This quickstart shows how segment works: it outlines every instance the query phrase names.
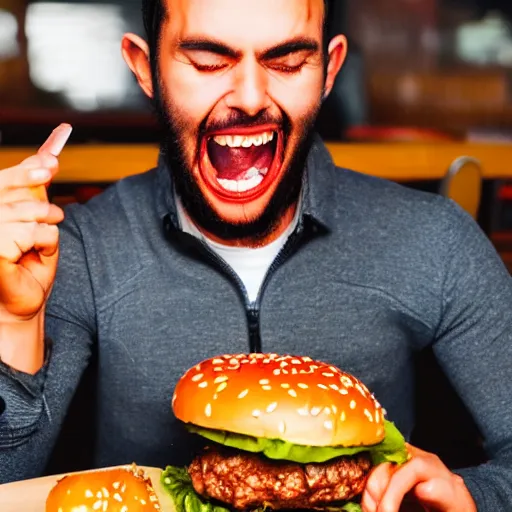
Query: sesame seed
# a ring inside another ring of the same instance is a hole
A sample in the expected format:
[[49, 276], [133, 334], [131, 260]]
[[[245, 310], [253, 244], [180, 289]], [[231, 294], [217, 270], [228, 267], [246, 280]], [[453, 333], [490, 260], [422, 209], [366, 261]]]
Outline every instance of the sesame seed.
[[336, 376], [332, 373], [326, 372], [322, 372], [322, 375], [329, 378], [332, 377]]
[[329, 387], [334, 390], [338, 391], [339, 389], [339, 387], [335, 384], [330, 384]]
[[101, 499], [103, 496], [101, 492], [102, 491], [98, 491], [96, 495], [97, 498]]
[[267, 358], [263, 360], [264, 365], [265, 364], [269, 364], [271, 360], [268, 358]]
[[269, 380], [267, 379], [261, 379], [259, 382], [260, 385], [265, 385], [269, 384]]
[[324, 423], [324, 427], [329, 430], [332, 430], [333, 426], [333, 422], [329, 420], [326, 420]]
[[322, 389], [326, 390], [329, 388], [325, 385], [320, 383], [316, 385], [318, 386], [318, 387]]
[[106, 499], [103, 503], [103, 512], [106, 512], [107, 511], [109, 502]]
[[222, 364], [224, 362], [223, 359], [215, 358], [214, 360], [213, 358], [212, 364], [215, 365]]
[[343, 395], [348, 395], [348, 390], [343, 388], [344, 389], [340, 389], [340, 393]]
[[339, 369], [333, 366], [329, 366], [329, 370], [335, 373], [335, 374], [338, 373], [339, 373]]
[[102, 500], [99, 500], [94, 503], [92, 508], [95, 510], [99, 510], [101, 508], [102, 504]]
[[110, 497], [109, 496], [109, 491], [104, 487], [102, 488], [103, 496], [106, 498]]
[[121, 495], [119, 493], [115, 493], [113, 496], [113, 497], [116, 501], [121, 502], [123, 501]]
[[324, 410], [325, 414], [329, 415], [330, 413], [331, 415], [331, 411], [330, 407], [325, 407]]
[[279, 432], [282, 434], [284, 434], [286, 430], [286, 426], [284, 422], [285, 421], [281, 421], [278, 426]]
[[375, 412], [375, 422], [378, 423], [380, 422], [380, 417], [379, 412], [377, 409]]
[[372, 415], [369, 410], [365, 408], [364, 411], [365, 416], [366, 416], [371, 423], [372, 421], [373, 423], [374, 419]]
[[308, 385], [304, 383], [298, 383], [297, 386], [302, 389], [308, 389]]
[[216, 378], [215, 377], [214, 384], [218, 384], [224, 382], [228, 380], [228, 377], [226, 376], [220, 376]]
[[223, 367], [217, 366], [214, 368], [213, 369], [214, 372], [218, 372], [223, 371]]
[[85, 491], [85, 497], [88, 498], [92, 498], [94, 496], [92, 492], [89, 489]]
[[201, 373], [199, 373], [197, 374], [192, 377], [192, 381], [196, 382], [201, 380], [202, 379], [204, 375]]
[[242, 364], [246, 364], [249, 363], [249, 359], [242, 359], [241, 362]]
[[270, 413], [274, 411], [277, 407], [277, 402], [270, 403], [266, 410], [267, 413]]
[[128, 512], [128, 508], [126, 505], [121, 508], [121, 512]]
[[281, 387], [285, 389], [289, 388], [290, 386], [290, 384], [286, 383], [281, 383]]
[[296, 365], [300, 365], [301, 363], [302, 362], [298, 359], [295, 359], [295, 358], [291, 360], [291, 363]]
[[274, 369], [273, 372], [273, 374], [277, 376], [280, 375], [281, 371], [280, 369]]
[[357, 404], [356, 403], [355, 399], [354, 401], [353, 399], [350, 403], [350, 407], [351, 409], [355, 409]]
[[232, 358], [229, 360], [229, 364], [233, 366], [238, 366], [239, 364], [238, 360], [236, 358]]
[[310, 409], [312, 410], [310, 411], [312, 416], [316, 416], [321, 413], [322, 408], [318, 407], [314, 407]]
[[199, 364], [198, 363], [195, 367], [196, 370], [199, 371], [201, 370], [201, 365]]
[[316, 365], [312, 364], [314, 365], [310, 365], [310, 369], [313, 371], [319, 368], [319, 367], [320, 366]]
[[210, 403], [208, 403], [205, 408], [205, 415], [208, 417], [210, 417], [212, 413], [212, 407]]
[[331, 406], [331, 407], [333, 414], [336, 414], [337, 412], [337, 407], [334, 405]]
[[312, 360], [312, 358], [308, 356], [304, 356], [303, 358], [302, 356], [302, 361], [305, 362], [311, 362]]
[[289, 373], [288, 370], [282, 369], [282, 373], [286, 375], [290, 374]]
[[343, 423], [346, 419], [346, 415], [345, 411], [342, 411], [341, 416], [340, 414], [340, 419]]
[[214, 393], [213, 398], [213, 400], [217, 400], [218, 396], [218, 394], [216, 393]]
[[253, 410], [252, 415], [253, 417], [258, 418], [260, 416], [261, 412], [262, 411], [255, 409], [257, 410]]
[[242, 391], [238, 396], [239, 399], [243, 398], [248, 395], [249, 390], [247, 389], [246, 389]]
[[280, 367], [283, 368], [289, 365], [288, 364], [286, 361], [282, 361], [280, 364]]
[[297, 396], [297, 394], [295, 390], [291, 389], [289, 389], [288, 392], [289, 395], [296, 398]]
[[263, 384], [262, 389], [266, 391], [269, 391], [273, 388], [269, 385], [264, 385]]
[[364, 390], [358, 382], [355, 386], [357, 390], [361, 393], [362, 396], [366, 398], [366, 394]]
[[141, 505], [146, 505], [146, 501], [143, 499], [140, 500]]
[[352, 381], [348, 376], [344, 375], [340, 377], [340, 379], [341, 383], [346, 387], [353, 387], [354, 385]]
[[201, 388], [206, 388], [208, 384], [208, 382], [207, 381], [203, 381], [199, 383], [198, 387]]
[[291, 371], [291, 373], [295, 375], [296, 373], [297, 375], [298, 371], [296, 368], [292, 368]]
[[303, 407], [298, 409], [297, 411], [299, 415], [304, 416], [308, 416], [309, 413], [307, 405]]
[[228, 385], [227, 382], [223, 382], [217, 387], [216, 391], [219, 392], [223, 391], [227, 386]]

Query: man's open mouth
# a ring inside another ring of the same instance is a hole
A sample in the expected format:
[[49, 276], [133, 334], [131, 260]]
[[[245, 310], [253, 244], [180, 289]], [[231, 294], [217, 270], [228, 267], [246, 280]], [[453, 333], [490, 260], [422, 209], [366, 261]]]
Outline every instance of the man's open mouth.
[[262, 194], [274, 180], [279, 172], [282, 162], [283, 143], [281, 131], [273, 126], [259, 127], [255, 128], [234, 130], [211, 134], [204, 138], [201, 147], [201, 153], [200, 168], [203, 178], [217, 194], [232, 200], [246, 201]]

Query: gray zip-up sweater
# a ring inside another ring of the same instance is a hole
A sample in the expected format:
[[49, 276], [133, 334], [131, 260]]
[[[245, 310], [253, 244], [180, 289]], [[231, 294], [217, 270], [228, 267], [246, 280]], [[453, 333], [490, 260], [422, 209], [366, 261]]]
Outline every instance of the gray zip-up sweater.
[[317, 140], [308, 158], [301, 217], [297, 230], [273, 265], [257, 302], [250, 306], [232, 273], [178, 227], [169, 170], [162, 163], [152, 171], [122, 180], [85, 205], [69, 206], [61, 231], [61, 254], [56, 281], [48, 307], [46, 330], [49, 339], [48, 362], [38, 375], [31, 377], [0, 366], [0, 396], [7, 406], [0, 418], [0, 482], [39, 476], [49, 458], [71, 399], [94, 348], [98, 351], [98, 417], [95, 462], [99, 467], [129, 462], [162, 467], [179, 459], [186, 449], [182, 431], [171, 412], [171, 393], [179, 376], [202, 359], [220, 354], [256, 350], [301, 354], [330, 362], [358, 376], [370, 387], [407, 439], [414, 425], [413, 354], [431, 344], [441, 365], [475, 419], [485, 439], [490, 463], [460, 471], [482, 512], [512, 509], [512, 280], [489, 241], [470, 218], [450, 201], [368, 176], [335, 167], [325, 146]]

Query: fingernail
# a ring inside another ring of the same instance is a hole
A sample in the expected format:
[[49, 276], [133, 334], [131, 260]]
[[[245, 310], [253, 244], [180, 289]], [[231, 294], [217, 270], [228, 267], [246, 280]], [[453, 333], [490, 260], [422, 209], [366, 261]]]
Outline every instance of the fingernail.
[[51, 174], [48, 170], [44, 169], [38, 169], [30, 172], [30, 176], [32, 180], [37, 181], [42, 181], [50, 178]]

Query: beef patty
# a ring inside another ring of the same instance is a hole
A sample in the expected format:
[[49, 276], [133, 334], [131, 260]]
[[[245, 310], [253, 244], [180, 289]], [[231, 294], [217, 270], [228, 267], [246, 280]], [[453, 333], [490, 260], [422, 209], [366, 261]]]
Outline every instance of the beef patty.
[[330, 503], [349, 500], [362, 493], [371, 467], [371, 461], [365, 453], [352, 457], [341, 457], [322, 463], [301, 464], [284, 461], [272, 461], [251, 453], [220, 452], [215, 449], [209, 449], [194, 459], [188, 469], [195, 491], [200, 495], [221, 501], [239, 510], [253, 509], [264, 504], [275, 509], [320, 508]]

